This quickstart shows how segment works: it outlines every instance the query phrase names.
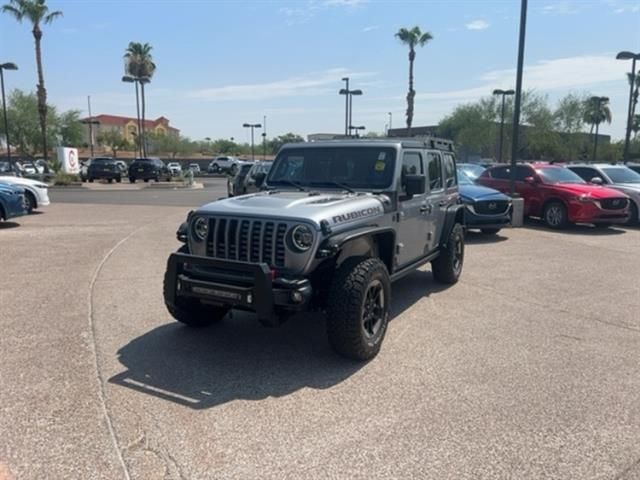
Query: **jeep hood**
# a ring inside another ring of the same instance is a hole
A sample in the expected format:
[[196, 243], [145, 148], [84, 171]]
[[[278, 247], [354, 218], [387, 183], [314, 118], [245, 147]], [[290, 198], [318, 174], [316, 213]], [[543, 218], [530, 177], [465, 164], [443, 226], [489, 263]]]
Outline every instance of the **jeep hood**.
[[326, 220], [330, 226], [335, 226], [357, 222], [382, 216], [384, 212], [383, 201], [387, 197], [366, 193], [320, 192], [267, 191], [242, 196], [229, 198], [209, 203], [197, 209], [196, 213], [239, 217], [244, 216], [254, 218], [268, 217], [289, 220], [313, 221], [319, 229], [321, 221]]

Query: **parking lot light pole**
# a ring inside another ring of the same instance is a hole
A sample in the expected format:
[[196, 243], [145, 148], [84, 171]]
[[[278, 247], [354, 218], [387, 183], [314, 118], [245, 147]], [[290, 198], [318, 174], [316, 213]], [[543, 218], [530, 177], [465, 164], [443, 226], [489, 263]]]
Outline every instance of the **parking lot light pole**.
[[18, 66], [14, 63], [8, 62], [0, 65], [0, 80], [2, 97], [3, 111], [5, 130], [5, 136], [7, 151], [7, 157], [10, 167], [13, 171], [11, 159], [9, 128], [7, 113], [7, 109], [5, 92], [4, 81], [4, 70], [18, 70]]
[[134, 83], [136, 96], [137, 126], [136, 141], [138, 148], [138, 154], [142, 157], [144, 156], [142, 152], [141, 137], [140, 107], [139, 96], [139, 92], [138, 87], [137, 78], [129, 75], [122, 76], [122, 81], [126, 83]]
[[515, 91], [512, 89], [506, 90], [498, 89], [493, 90], [493, 95], [502, 95], [501, 113], [501, 117], [500, 132], [499, 142], [498, 163], [502, 163], [503, 143], [504, 128], [505, 106], [505, 97], [508, 95], [514, 95]]
[[527, 0], [521, 0], [521, 9], [519, 33], [519, 39], [515, 95], [514, 106], [512, 146], [510, 182], [510, 193], [513, 197], [515, 193], [515, 167], [518, 155], [518, 143], [522, 87], [523, 67], [526, 32], [526, 28], [527, 8], [528, 4]]
[[388, 122], [387, 137], [389, 134], [389, 132], [392, 128], [392, 112], [388, 112], [389, 121]]
[[339, 93], [341, 95], [345, 95], [345, 136], [348, 135], [349, 115], [349, 78], [344, 76], [341, 80], [345, 82], [345, 88], [340, 90]]
[[634, 113], [634, 103], [633, 98], [638, 74], [636, 72], [636, 61], [640, 59], [640, 53], [635, 53], [627, 51], [623, 51], [616, 54], [616, 59], [623, 60], [632, 60], [632, 66], [630, 76], [630, 87], [628, 109], [627, 126], [626, 124], [625, 140], [623, 158], [625, 165], [628, 161], [630, 138], [632, 124]]
[[266, 120], [267, 118], [265, 114], [263, 117], [263, 131], [261, 135], [262, 135], [263, 143], [263, 160], [266, 160], [266, 135], [267, 137], [266, 128], [266, 124], [267, 126]]
[[250, 128], [251, 130], [251, 147], [252, 161], [255, 161], [254, 142], [254, 129], [256, 128], [260, 128], [263, 126], [262, 125], [258, 123], [254, 124], [244, 123], [243, 126], [245, 128]]

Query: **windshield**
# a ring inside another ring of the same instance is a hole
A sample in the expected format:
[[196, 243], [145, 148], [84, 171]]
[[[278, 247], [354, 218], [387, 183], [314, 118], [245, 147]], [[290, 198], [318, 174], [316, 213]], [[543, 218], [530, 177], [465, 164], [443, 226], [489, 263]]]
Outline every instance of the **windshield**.
[[550, 184], [559, 183], [564, 183], [585, 184], [586, 182], [574, 172], [568, 169], [559, 167], [545, 167], [536, 169], [536, 171], [540, 176], [544, 183]]
[[255, 173], [268, 173], [272, 166], [272, 162], [268, 162], [270, 163], [262, 163], [257, 166], [256, 165], [256, 169]]
[[605, 167], [601, 170], [611, 179], [612, 183], [640, 183], [640, 174], [626, 167]]
[[309, 148], [284, 149], [277, 157], [269, 173], [267, 184], [275, 186], [291, 186], [292, 182], [301, 187], [322, 187], [335, 188], [337, 183], [352, 188], [376, 190], [388, 188], [393, 180], [396, 154], [395, 149], [388, 147], [309, 147]]
[[472, 180], [474, 180], [480, 176], [484, 172], [485, 168], [479, 165], [471, 164], [463, 164], [459, 166], [459, 171], [461, 170]]
[[463, 168], [458, 168], [457, 170], [458, 180], [458, 184], [461, 185], [474, 185], [474, 182], [470, 177], [464, 170]]

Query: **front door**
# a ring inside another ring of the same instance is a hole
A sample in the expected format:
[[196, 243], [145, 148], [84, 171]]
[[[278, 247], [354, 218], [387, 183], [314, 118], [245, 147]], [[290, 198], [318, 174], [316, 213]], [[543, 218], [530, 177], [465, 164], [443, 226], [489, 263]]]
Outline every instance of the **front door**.
[[422, 151], [407, 150], [403, 152], [402, 161], [402, 174], [401, 189], [399, 199], [399, 220], [397, 236], [397, 244], [398, 248], [397, 259], [398, 268], [404, 266], [424, 255], [428, 241], [428, 229], [425, 214], [427, 210], [426, 193], [418, 195], [407, 196], [404, 181], [405, 175], [425, 175]]
[[437, 151], [429, 151], [427, 154], [427, 168], [429, 191], [427, 200], [428, 212], [428, 220], [430, 232], [430, 242], [429, 249], [432, 250], [438, 247], [441, 234], [444, 226], [445, 214], [448, 203], [448, 190], [452, 189], [454, 198], [456, 190], [455, 183], [457, 178], [455, 174], [455, 165], [453, 165], [453, 184], [449, 186], [446, 182], [443, 170], [443, 161], [442, 154]]

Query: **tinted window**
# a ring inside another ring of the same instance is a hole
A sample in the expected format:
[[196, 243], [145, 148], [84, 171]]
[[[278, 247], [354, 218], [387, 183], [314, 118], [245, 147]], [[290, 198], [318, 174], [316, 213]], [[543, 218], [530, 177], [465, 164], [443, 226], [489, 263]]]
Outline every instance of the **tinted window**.
[[535, 173], [532, 168], [525, 166], [516, 166], [515, 169], [515, 180], [518, 181], [522, 182], [526, 179], [525, 178], [533, 176]]
[[428, 165], [428, 172], [430, 191], [439, 190], [443, 188], [442, 169], [442, 163], [441, 156], [436, 153], [427, 153]]
[[453, 187], [457, 185], [457, 179], [456, 172], [455, 161], [452, 155], [447, 153], [443, 154], [444, 160], [444, 166], [445, 180], [446, 188]]
[[353, 188], [376, 189], [388, 188], [393, 180], [396, 154], [394, 148], [384, 147], [308, 147], [306, 148], [288, 148], [281, 151], [273, 164], [268, 177], [268, 185], [285, 185], [295, 182], [303, 186], [320, 186], [335, 187], [336, 182]]
[[570, 170], [578, 175], [584, 180], [588, 182], [595, 177], [602, 178], [599, 174], [595, 169], [587, 167], [570, 167]]
[[496, 167], [489, 170], [489, 171], [491, 178], [504, 180], [508, 180], [509, 178], [509, 168], [507, 167]]
[[402, 169], [402, 175], [417, 175], [424, 174], [421, 155], [417, 152], [406, 152], [403, 154]]

